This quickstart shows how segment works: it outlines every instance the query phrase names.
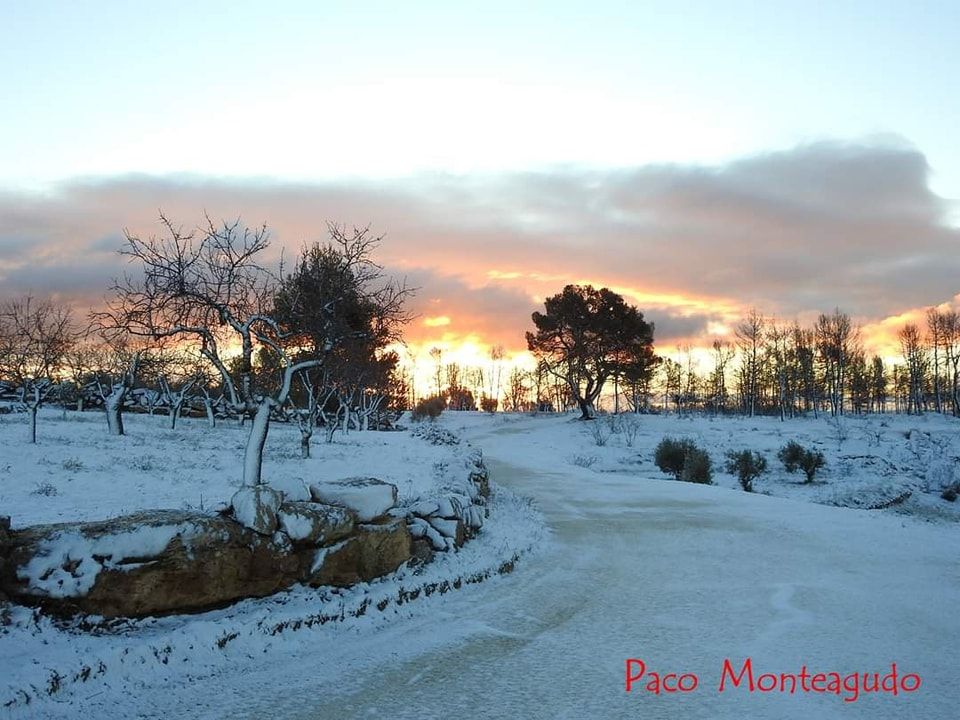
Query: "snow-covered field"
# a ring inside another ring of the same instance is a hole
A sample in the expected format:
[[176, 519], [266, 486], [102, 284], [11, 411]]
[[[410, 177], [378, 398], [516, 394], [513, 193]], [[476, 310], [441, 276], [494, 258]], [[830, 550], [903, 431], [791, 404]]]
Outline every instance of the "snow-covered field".
[[[324, 717], [655, 718], [944, 718], [957, 716], [960, 615], [957, 508], [932, 491], [960, 456], [959, 424], [947, 417], [847, 419], [839, 429], [828, 420], [723, 419], [642, 416], [631, 447], [622, 431], [597, 447], [590, 427], [569, 417], [446, 413], [439, 422], [483, 449], [493, 480], [510, 491], [497, 491], [483, 533], [459, 552], [442, 555], [419, 576], [405, 569], [396, 577], [336, 593], [299, 590], [205, 614], [129, 623], [91, 634], [17, 612], [0, 642], [3, 696], [21, 700], [0, 712], [37, 717]], [[90, 412], [80, 420], [42, 417], [40, 446], [21, 445], [22, 419], [0, 418], [0, 513], [11, 514], [15, 524], [110, 516], [143, 507], [198, 507], [226, 500], [238, 480], [236, 460], [244, 433], [229, 425], [210, 435], [202, 426], [166, 431], [163, 418], [130, 416], [128, 438], [107, 438], [99, 415]], [[369, 473], [399, 485], [402, 499], [426, 491], [442, 474], [443, 450], [403, 433], [351, 433], [330, 446], [316, 442], [314, 460], [300, 461], [293, 428], [272, 428], [264, 477], [286, 474], [315, 480]], [[832, 694], [716, 692], [721, 662], [749, 657], [765, 672], [797, 672], [803, 663], [814, 671], [887, 672], [891, 663], [923, 677], [922, 689], [906, 696], [864, 695], [851, 704]], [[691, 438], [709, 451], [718, 470], [728, 449], [751, 448], [766, 454], [770, 468], [751, 495], [741, 491], [732, 476], [717, 471], [712, 487], [676, 482], [655, 468], [652, 449], [663, 436]], [[632, 656], [663, 672], [695, 672], [701, 688], [684, 696], [624, 691], [624, 662]], [[783, 471], [775, 451], [791, 438], [823, 450], [828, 463], [813, 486]], [[875, 512], [830, 505], [862, 506], [908, 489], [914, 492], [903, 504]], [[534, 546], [510, 574], [498, 575], [503, 560]], [[551, 529], [545, 540], [538, 514], [517, 495], [530, 496]], [[453, 578], [478, 579], [490, 572], [487, 582], [443, 586]], [[47, 482], [57, 493], [36, 493]]]

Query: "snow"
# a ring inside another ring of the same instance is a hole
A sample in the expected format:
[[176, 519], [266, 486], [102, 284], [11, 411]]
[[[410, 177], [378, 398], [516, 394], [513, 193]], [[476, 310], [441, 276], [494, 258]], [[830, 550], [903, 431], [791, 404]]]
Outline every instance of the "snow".
[[341, 505], [355, 511], [359, 520], [363, 522], [372, 520], [383, 515], [397, 504], [397, 487], [374, 478], [347, 478], [336, 482], [314, 483], [310, 485], [311, 495], [316, 502]]
[[271, 535], [277, 530], [277, 519], [276, 514], [282, 500], [282, 495], [268, 486], [241, 487], [233, 496], [230, 503], [232, 509], [233, 517], [242, 525], [264, 535]]
[[[587, 426], [567, 416], [505, 416], [447, 412], [438, 423], [483, 450], [495, 487], [480, 534], [457, 551], [438, 554], [433, 563], [346, 590], [304, 588], [198, 615], [124, 623], [92, 634], [16, 609], [0, 634], [0, 702], [13, 717], [381, 717], [497, 717], [926, 718], [954, 717], [960, 698], [954, 670], [960, 663], [960, 570], [956, 555], [958, 508], [927, 489], [932, 462], [956, 462], [960, 424], [947, 417], [846, 419], [839, 427], [824, 419], [642, 417], [631, 448], [622, 433], [611, 433], [606, 446], [596, 447]], [[182, 502], [206, 482], [207, 499], [229, 497], [236, 486], [223, 479], [237, 446], [219, 450], [188, 428], [178, 429], [179, 500], [162, 466], [139, 475], [128, 459], [117, 460], [130, 479], [125, 492], [97, 492], [97, 456], [111, 453], [110, 440], [131, 451], [134, 440], [109, 438], [88, 453], [76, 437], [43, 416], [39, 429], [73, 438], [71, 446], [43, 445], [49, 464], [27, 446], [13, 445], [9, 417], [0, 421], [0, 447], [18, 449], [0, 460], [0, 504], [19, 527], [27, 516], [60, 519], [78, 481], [95, 497], [78, 493], [77, 513], [130, 505]], [[463, 446], [433, 446], [406, 433], [353, 433], [332, 446], [316, 444], [314, 461], [298, 460], [295, 429], [275, 426], [269, 435], [266, 471], [314, 479], [363, 474], [398, 484], [398, 510], [428, 509], [453, 495], [465, 495]], [[716, 693], [720, 664], [750, 657], [763, 672], [795, 672], [801, 664], [831, 672], [885, 672], [891, 661], [923, 678], [922, 690], [908, 697], [870, 696], [848, 704], [833, 695]], [[661, 473], [651, 461], [655, 444], [665, 436], [689, 437], [709, 451], [716, 471], [712, 487], [678, 482]], [[687, 697], [623, 692], [624, 660], [632, 656], [663, 672], [696, 672], [703, 686]], [[828, 463], [812, 486], [783, 470], [775, 453], [790, 438], [824, 452]], [[734, 477], [718, 470], [727, 449], [758, 449], [770, 462], [753, 495], [740, 490]], [[838, 497], [863, 500], [910, 490], [911, 496], [899, 505], [875, 512], [830, 505]], [[39, 479], [55, 483], [60, 495], [30, 495]], [[82, 459], [87, 470], [63, 472], [62, 461], [72, 456]], [[192, 464], [207, 452], [221, 462], [202, 472]], [[483, 583], [462, 581], [455, 591], [450, 578], [476, 578], [490, 573]], [[133, 415], [127, 424], [135, 434], [148, 425]], [[145, 431], [141, 452], [159, 452]], [[512, 574], [496, 572], [519, 554]], [[425, 519], [413, 523], [442, 537]], [[540, 512], [551, 530], [545, 537]]]
[[160, 554], [178, 534], [188, 541], [192, 534], [188, 525], [165, 524], [156, 526], [140, 526], [127, 531], [90, 538], [78, 531], [66, 530], [58, 532], [39, 543], [37, 552], [28, 563], [17, 572], [20, 579], [29, 581], [32, 587], [52, 598], [82, 597], [92, 588], [100, 571], [104, 569], [129, 569], [137, 565], [122, 562], [129, 558], [147, 558]]
[[282, 493], [284, 501], [311, 501], [310, 491], [307, 485], [300, 477], [286, 476], [280, 475], [270, 479], [268, 484], [272, 488]]

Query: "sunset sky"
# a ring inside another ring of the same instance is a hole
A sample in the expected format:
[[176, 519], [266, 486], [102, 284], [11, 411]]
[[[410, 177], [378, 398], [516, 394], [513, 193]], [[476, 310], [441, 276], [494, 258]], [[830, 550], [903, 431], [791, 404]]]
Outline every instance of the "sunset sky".
[[157, 210], [188, 226], [209, 215], [271, 226], [276, 250], [323, 238], [326, 221], [367, 226], [386, 236], [378, 256], [389, 270], [419, 287], [408, 337], [414, 353], [440, 344], [452, 359], [470, 360], [497, 342], [511, 355], [524, 349], [523, 333], [539, 303], [571, 281], [611, 286], [655, 321], [657, 346], [665, 352], [679, 343], [707, 344], [751, 307], [804, 322], [835, 305], [857, 317], [871, 346], [881, 350], [900, 324], [930, 305], [956, 302], [960, 287], [960, 6], [955, 2], [591, 2], [587, 3], [53, 2], [0, 2], [0, 295], [53, 292], [82, 308], [97, 301], [122, 266], [116, 254], [124, 230], [158, 233]]

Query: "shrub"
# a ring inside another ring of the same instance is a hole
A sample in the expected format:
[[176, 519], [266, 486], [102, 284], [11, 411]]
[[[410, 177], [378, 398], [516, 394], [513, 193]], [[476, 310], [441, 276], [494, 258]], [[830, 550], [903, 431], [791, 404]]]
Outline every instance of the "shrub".
[[958, 491], [960, 491], [960, 484], [953, 484], [942, 491], [941, 498], [950, 502], [956, 502], [958, 495]]
[[778, 452], [777, 457], [781, 461], [788, 472], [792, 473], [799, 469], [801, 459], [805, 451], [803, 447], [795, 441], [790, 441]]
[[726, 471], [737, 476], [739, 482], [743, 490], [747, 492], [753, 492], [753, 481], [767, 470], [767, 460], [757, 452], [744, 449], [739, 451], [728, 451], [727, 456]]
[[710, 484], [712, 479], [712, 465], [708, 454], [689, 440], [678, 440], [671, 438], [664, 438], [655, 449], [654, 462], [661, 471], [673, 475], [677, 480], [705, 484]]
[[496, 412], [498, 405], [497, 398], [484, 395], [481, 398], [480, 406], [482, 411], [488, 413], [492, 413]]
[[712, 484], [712, 464], [709, 455], [703, 450], [691, 445], [685, 456], [683, 468], [679, 478], [681, 481], [702, 484]]
[[418, 422], [424, 419], [435, 420], [442, 413], [446, 406], [446, 402], [444, 396], [434, 396], [421, 399], [416, 405], [411, 414], [411, 419]]
[[806, 483], [812, 483], [817, 473], [825, 464], [825, 459], [823, 453], [819, 451], [809, 450], [805, 450], [800, 463], [800, 468], [806, 474]]
[[825, 466], [825, 459], [822, 452], [803, 448], [798, 442], [791, 441], [776, 454], [783, 464], [786, 470], [791, 473], [801, 470], [806, 474], [806, 483], [811, 483], [820, 469]]
[[589, 426], [590, 434], [596, 446], [601, 447], [605, 446], [609, 438], [609, 429], [599, 419], [595, 419], [589, 422]]
[[678, 440], [671, 438], [664, 438], [656, 447], [654, 455], [654, 462], [662, 472], [674, 475], [678, 480], [682, 471], [686, 454], [693, 444], [690, 440]]

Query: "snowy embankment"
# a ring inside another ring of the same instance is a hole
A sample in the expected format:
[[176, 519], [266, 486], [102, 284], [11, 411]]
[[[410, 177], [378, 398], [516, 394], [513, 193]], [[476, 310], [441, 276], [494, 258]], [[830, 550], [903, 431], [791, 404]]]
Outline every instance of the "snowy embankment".
[[[431, 598], [512, 570], [514, 561], [537, 544], [544, 532], [543, 522], [527, 502], [494, 486], [480, 533], [463, 547], [439, 553], [426, 565], [407, 564], [391, 576], [341, 589], [297, 587], [267, 598], [243, 601], [222, 610], [159, 619], [103, 621], [90, 617], [59, 623], [25, 607], [11, 606], [0, 623], [0, 706], [11, 712], [49, 714], [58, 705], [101, 693], [130, 692], [143, 685], [192, 682], [224, 672], [242, 672], [245, 665], [301, 648], [322, 648], [344, 636], [381, 627], [400, 616], [426, 612], [418, 608]], [[66, 421], [49, 412], [39, 446], [20, 445], [18, 416], [0, 416], [0, 444], [5, 450], [0, 466], [0, 514], [11, 514], [14, 529], [30, 524], [77, 519], [92, 520], [154, 507], [211, 510], [236, 492], [239, 458], [246, 430], [230, 425], [212, 431], [198, 423], [184, 423], [175, 431], [159, 430], [163, 417], [131, 416], [125, 438], [105, 437], [99, 414], [68, 415]], [[398, 487], [397, 508], [413, 507], [426, 518], [464, 484], [462, 456], [475, 452], [448, 434], [423, 438], [407, 432], [339, 434], [333, 444], [315, 443], [313, 460], [300, 460], [294, 429], [280, 425], [272, 428], [263, 477], [288, 490], [311, 484], [318, 493], [336, 490], [324, 482], [355, 475], [380, 477]]]

